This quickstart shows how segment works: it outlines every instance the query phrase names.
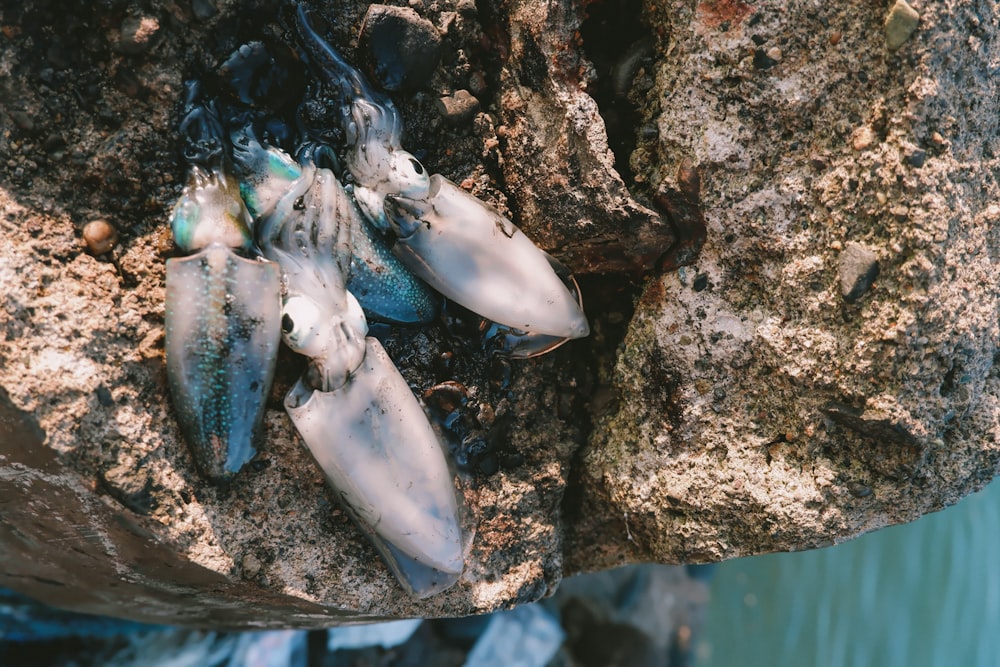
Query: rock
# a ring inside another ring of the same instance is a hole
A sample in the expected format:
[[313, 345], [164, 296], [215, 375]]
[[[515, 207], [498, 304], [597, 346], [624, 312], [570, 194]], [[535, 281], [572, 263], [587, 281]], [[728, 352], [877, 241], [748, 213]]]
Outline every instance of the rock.
[[851, 144], [855, 151], [860, 151], [865, 150], [872, 146], [876, 138], [869, 126], [864, 125], [855, 129], [851, 137]]
[[452, 95], [439, 98], [437, 102], [437, 108], [442, 117], [450, 123], [456, 125], [468, 123], [478, 111], [480, 106], [478, 99], [470, 94], [467, 90], [458, 90]]
[[906, 156], [906, 162], [911, 166], [915, 168], [922, 168], [927, 158], [926, 151], [919, 149], [915, 149]]
[[200, 21], [205, 21], [214, 17], [219, 12], [214, 1], [215, 0], [191, 0], [191, 7], [194, 17]]
[[[579, 74], [586, 66], [581, 53], [564, 46], [575, 41], [583, 16], [570, 5], [549, 5], [523, 0], [510, 3], [504, 26], [511, 56], [501, 71], [500, 101], [504, 143], [502, 164], [508, 195], [518, 213], [518, 225], [546, 250], [557, 250], [561, 260], [577, 273], [642, 272], [652, 269], [677, 240], [669, 220], [647, 203], [654, 194], [640, 199], [632, 194], [615, 167], [615, 157], [609, 147], [605, 124], [596, 101], [583, 90]], [[647, 180], [659, 190], [670, 189], [674, 184], [677, 162]]]
[[684, 567], [642, 564], [567, 579], [553, 597], [541, 604], [558, 611], [566, 636], [565, 649], [575, 660], [569, 664], [648, 666], [686, 663], [677, 657], [690, 653], [690, 637], [700, 634], [704, 621], [704, 605], [709, 597], [708, 584], [689, 575]]
[[849, 303], [855, 303], [871, 286], [879, 273], [879, 263], [876, 254], [870, 249], [858, 243], [848, 243], [838, 258], [838, 268], [840, 281], [841, 293], [845, 301]]
[[891, 51], [897, 50], [910, 38], [917, 28], [920, 18], [919, 14], [904, 0], [896, 0], [885, 19], [885, 40], [886, 48]]
[[[633, 560], [707, 562], [765, 552], [821, 546], [942, 508], [989, 482], [1000, 468], [1000, 453], [993, 446], [1000, 424], [1000, 371], [994, 362], [997, 351], [1000, 269], [996, 264], [999, 184], [987, 166], [997, 143], [972, 138], [990, 136], [996, 115], [973, 102], [1000, 95], [1000, 84], [988, 65], [963, 46], [979, 20], [953, 7], [927, 5], [921, 24], [925, 34], [902, 61], [882, 58], [882, 45], [859, 32], [844, 32], [835, 52], [791, 73], [778, 68], [756, 74], [751, 61], [730, 59], [753, 48], [748, 32], [804, 38], [782, 41], [784, 63], [805, 62], [814, 47], [801, 31], [812, 14], [799, 2], [779, 12], [758, 7], [750, 18], [719, 31], [707, 13], [688, 20], [683, 3], [658, 4], [650, 20], [673, 40], [645, 114], [660, 127], [660, 144], [644, 150], [655, 166], [692, 154], [702, 173], [702, 198], [709, 235], [695, 266], [713, 287], [696, 292], [686, 271], [658, 276], [645, 285], [619, 355], [611, 389], [617, 398], [598, 419], [585, 456], [583, 494], [579, 501], [569, 569]], [[875, 138], [862, 152], [843, 150], [852, 126], [844, 118], [867, 119]], [[866, 62], [867, 83], [834, 90], [836, 81], [857, 62]], [[828, 6], [821, 19], [837, 26], [843, 12], [862, 12], [873, 25], [872, 8]], [[926, 138], [936, 153], [917, 170], [907, 157]], [[731, 76], [747, 77], [747, 95], [733, 100], [726, 91]], [[617, 549], [591, 539], [595, 531], [617, 534]], [[877, 273], [879, 286], [846, 310], [840, 299], [858, 299]], [[983, 33], [983, 48], [1000, 47], [1000, 33]], [[936, 124], [943, 113], [954, 119], [943, 132]], [[951, 144], [931, 140], [936, 130]]]
[[372, 74], [380, 86], [391, 91], [406, 90], [410, 91], [418, 89], [426, 83], [438, 65], [441, 48], [441, 36], [432, 23], [422, 18], [412, 8], [373, 4], [367, 10], [359, 39], [359, 46], [370, 64]]
[[128, 54], [139, 54], [149, 51], [157, 42], [161, 33], [160, 21], [155, 17], [147, 15], [126, 16], [121, 25], [119, 42], [118, 40], [117, 47], [120, 52]]

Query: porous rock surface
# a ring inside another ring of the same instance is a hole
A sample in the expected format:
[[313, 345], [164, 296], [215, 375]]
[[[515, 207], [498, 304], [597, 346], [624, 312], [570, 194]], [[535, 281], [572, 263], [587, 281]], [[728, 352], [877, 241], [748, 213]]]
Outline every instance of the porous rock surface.
[[[469, 614], [540, 598], [566, 574], [640, 560], [691, 562], [827, 544], [942, 507], [986, 483], [997, 472], [997, 386], [992, 361], [997, 342], [996, 115], [985, 101], [997, 97], [989, 54], [995, 50], [994, 4], [961, 2], [915, 5], [920, 24], [909, 40], [891, 53], [884, 42], [887, 7], [792, 2], [779, 9], [731, 1], [624, 4], [651, 50], [610, 74], [591, 64], [579, 31], [604, 3], [409, 3], [442, 33], [441, 64], [422, 90], [396, 98], [406, 120], [406, 142], [429, 166], [500, 208], [581, 276], [594, 334], [538, 360], [502, 365], [481, 360], [473, 337], [445, 325], [392, 335], [386, 344], [417, 393], [450, 378], [464, 384], [476, 422], [492, 435], [494, 465], [474, 468], [462, 482], [475, 532], [464, 576], [453, 590], [418, 603], [407, 598], [337, 505], [281, 409], [281, 398], [303, 365], [284, 353], [266, 419], [266, 441], [257, 459], [225, 489], [204, 482], [181, 439], [166, 389], [162, 339], [164, 261], [175, 253], [164, 222], [185, 174], [177, 152], [176, 116], [184, 78], [201, 74], [250, 38], [288, 42], [274, 1], [102, 1], [67, 11], [59, 3], [37, 0], [1, 10], [0, 248], [0, 584], [70, 608], [156, 621], [221, 627], [320, 626], [347, 619]], [[625, 71], [639, 120], [627, 180], [620, 173], [592, 89]], [[697, 169], [707, 238], [695, 263], [678, 269], [662, 260], [685, 234], [669, 214], [682, 163]], [[349, 1], [332, 8], [334, 40], [351, 56], [367, 6]], [[119, 228], [119, 247], [97, 258], [81, 247], [81, 228], [99, 217]], [[865, 248], [851, 275], [877, 274], [849, 303], [843, 298], [840, 253], [852, 243]], [[476, 94], [481, 110], [462, 126], [440, 116], [438, 101], [463, 89]]]
[[[994, 2], [920, 3], [919, 28], [905, 45], [890, 52], [883, 29], [887, 7], [794, 3], [775, 9], [723, 0], [650, 6], [650, 21], [671, 36], [656, 74], [658, 95], [645, 98], [645, 114], [659, 129], [659, 142], [643, 145], [632, 155], [632, 167], [654, 182], [663, 166], [688, 155], [701, 167], [707, 241], [695, 264], [650, 280], [645, 287], [619, 355], [613, 382], [619, 401], [601, 416], [582, 465], [586, 490], [612, 502], [629, 557], [671, 562], [712, 561], [776, 550], [796, 550], [829, 545], [945, 507], [993, 479], [1000, 459], [1000, 385], [994, 361], [998, 343], [998, 118], [992, 101], [1000, 90], [992, 71], [997, 40]], [[622, 557], [613, 551], [579, 542], [581, 567]]]

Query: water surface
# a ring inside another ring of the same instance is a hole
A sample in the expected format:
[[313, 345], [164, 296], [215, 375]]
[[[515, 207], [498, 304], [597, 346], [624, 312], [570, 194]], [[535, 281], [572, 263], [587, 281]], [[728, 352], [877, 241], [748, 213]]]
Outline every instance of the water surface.
[[726, 562], [715, 569], [706, 631], [695, 647], [698, 667], [797, 665], [824, 667], [903, 665], [908, 667], [1000, 665], [1000, 484], [996, 483], [945, 510], [906, 525], [887, 528], [834, 547], [801, 553], [768, 555]]

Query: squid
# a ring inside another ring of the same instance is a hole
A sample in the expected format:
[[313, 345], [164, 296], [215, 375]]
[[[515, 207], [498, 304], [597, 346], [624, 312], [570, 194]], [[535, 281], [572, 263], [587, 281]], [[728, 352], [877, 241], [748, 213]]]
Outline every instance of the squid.
[[299, 165], [277, 148], [266, 148], [248, 135], [234, 140], [234, 160], [256, 212], [255, 234], [264, 256], [279, 265], [283, 280], [282, 309], [282, 338], [288, 348], [309, 358], [307, 370], [287, 394], [283, 404], [300, 436], [357, 525], [365, 532], [403, 587], [414, 597], [427, 597], [453, 584], [462, 573], [464, 543], [456, 487], [439, 438], [409, 387], [377, 339], [367, 336], [368, 328], [362, 307], [347, 287], [344, 274], [352, 252], [351, 232], [360, 221], [360, 212], [334, 174], [309, 162]]
[[165, 340], [168, 380], [180, 425], [202, 471], [212, 480], [227, 481], [255, 455], [260, 438], [265, 400], [273, 379], [280, 337], [280, 285], [277, 265], [256, 258], [249, 234], [249, 217], [233, 178], [218, 166], [209, 171], [196, 165], [190, 169], [190, 179], [171, 217], [174, 236], [180, 248], [192, 255], [167, 260], [166, 279]]
[[[437, 318], [442, 295], [487, 319], [486, 336], [512, 357], [532, 357], [590, 333], [580, 292], [568, 269], [539, 248], [501, 213], [440, 175], [431, 173], [401, 145], [403, 122], [391, 100], [348, 63], [315, 31], [306, 5], [295, 7], [295, 28], [305, 56], [337, 91], [344, 144], [341, 159], [324, 145], [305, 140], [294, 157], [273, 143], [276, 137], [255, 130], [255, 112], [237, 111], [224, 130], [213, 104], [192, 104], [182, 125], [191, 177], [170, 219], [176, 243], [187, 257], [168, 260], [166, 319], [168, 377], [180, 424], [201, 469], [214, 481], [228, 481], [255, 453], [280, 341], [308, 360], [303, 374], [284, 397], [284, 408], [309, 452], [355, 523], [366, 534], [407, 593], [423, 598], [451, 587], [461, 576], [471, 536], [460, 494], [439, 434], [377, 338], [369, 336], [368, 319], [399, 324], [425, 324]], [[242, 76], [264, 61], [250, 49], [226, 62]]]
[[[396, 239], [392, 249], [403, 264], [444, 296], [517, 334], [523, 343], [519, 348], [546, 351], [565, 340], [588, 336], [589, 326], [575, 287], [559, 277], [568, 273], [560, 264], [533, 244], [515, 225], [496, 210], [442, 176], [429, 174], [425, 167], [401, 145], [402, 119], [389, 97], [372, 87], [361, 72], [347, 63], [333, 47], [321, 37], [311, 23], [309, 9], [301, 2], [296, 9], [296, 28], [304, 51], [338, 92], [342, 103], [340, 115], [347, 146], [345, 164], [354, 182], [353, 195], [365, 216], [377, 229]], [[543, 337], [541, 342], [529, 342], [532, 336]]]

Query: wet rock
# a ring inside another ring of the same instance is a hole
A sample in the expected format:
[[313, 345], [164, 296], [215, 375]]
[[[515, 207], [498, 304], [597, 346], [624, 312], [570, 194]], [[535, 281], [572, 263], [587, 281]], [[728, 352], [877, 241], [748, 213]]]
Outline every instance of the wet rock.
[[205, 21], [214, 17], [219, 12], [214, 1], [215, 0], [191, 0], [191, 7], [194, 17], [200, 21]]
[[375, 4], [370, 6], [366, 14], [359, 39], [359, 46], [369, 62], [372, 74], [382, 87], [390, 91], [405, 90], [415, 90], [423, 86], [434, 72], [440, 59], [441, 37], [434, 25], [408, 7], [399, 7]]
[[479, 100], [466, 90], [458, 90], [454, 94], [440, 98], [437, 102], [437, 109], [444, 119], [454, 125], [461, 125], [470, 122], [480, 108]]
[[872, 285], [879, 274], [879, 264], [877, 256], [872, 250], [859, 243], [848, 243], [838, 258], [838, 266], [841, 294], [847, 303], [854, 303], [864, 295]]

